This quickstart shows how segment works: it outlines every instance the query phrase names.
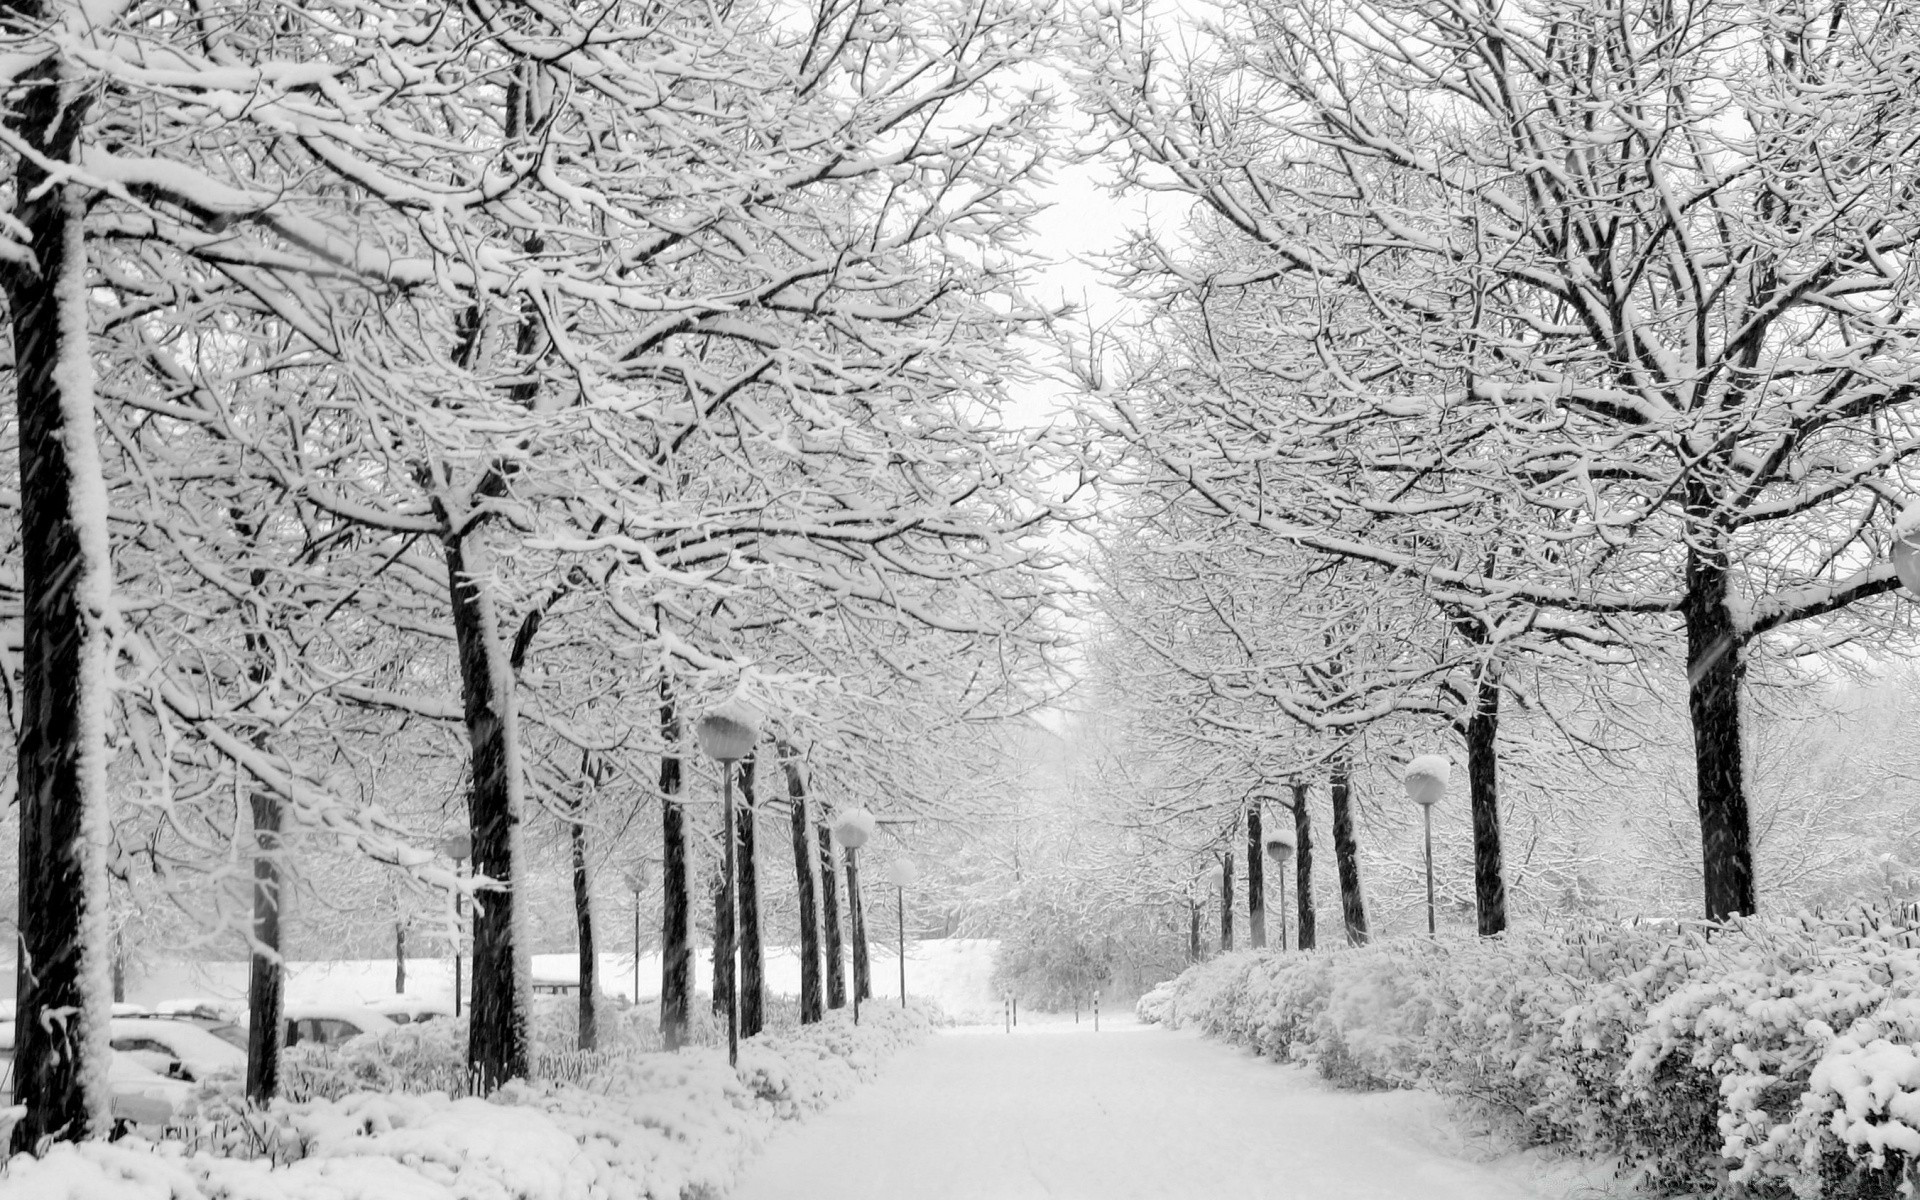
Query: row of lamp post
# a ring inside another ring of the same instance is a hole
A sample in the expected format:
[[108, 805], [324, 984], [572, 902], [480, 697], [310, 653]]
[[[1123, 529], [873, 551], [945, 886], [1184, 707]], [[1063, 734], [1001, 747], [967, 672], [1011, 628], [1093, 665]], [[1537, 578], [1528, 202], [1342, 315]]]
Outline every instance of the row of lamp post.
[[[760, 734], [756, 718], [741, 706], [727, 705], [701, 718], [694, 731], [704, 753], [721, 765], [723, 780], [723, 874], [721, 904], [728, 914], [737, 910], [735, 890], [737, 878], [733, 777], [736, 764], [751, 754]], [[833, 840], [845, 850], [850, 910], [856, 914], [854, 935], [864, 939], [858, 872], [858, 851], [872, 838], [877, 822], [865, 809], [853, 808], [838, 813], [831, 829]], [[911, 859], [899, 858], [890, 864], [886, 879], [896, 887], [901, 1005], [906, 1005], [904, 934], [904, 892], [918, 881], [919, 871]], [[648, 880], [644, 862], [628, 870], [623, 881], [634, 897], [634, 998], [640, 996], [641, 898]], [[456, 935], [454, 950], [454, 1016], [460, 1016], [464, 989], [461, 937], [464, 930], [463, 890], [457, 887], [454, 896]], [[462, 831], [442, 839], [440, 851], [454, 862], [457, 878], [472, 853], [471, 835]], [[730, 1065], [737, 1064], [739, 1007], [737, 993], [728, 999], [728, 1052]], [[715, 949], [716, 960], [738, 956], [736, 921], [728, 921]], [[854, 1020], [858, 1024], [860, 993], [854, 987]], [[733, 978], [740, 977], [736, 962]]]

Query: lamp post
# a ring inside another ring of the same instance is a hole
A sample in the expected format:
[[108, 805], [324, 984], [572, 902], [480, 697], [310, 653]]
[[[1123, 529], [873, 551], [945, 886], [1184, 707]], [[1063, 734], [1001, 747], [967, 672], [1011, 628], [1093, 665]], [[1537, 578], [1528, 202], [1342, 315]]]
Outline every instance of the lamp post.
[[472, 843], [470, 832], [459, 832], [448, 836], [441, 841], [439, 849], [455, 864], [456, 885], [454, 893], [455, 927], [453, 947], [453, 1005], [455, 1018], [461, 1016], [463, 1000], [462, 940], [464, 931], [463, 894], [457, 883], [463, 871], [461, 864], [471, 857]]
[[856, 1025], [859, 1021], [859, 1004], [864, 985], [867, 981], [867, 943], [857, 865], [857, 850], [868, 842], [877, 826], [874, 817], [864, 809], [855, 808], [842, 811], [836, 815], [832, 827], [832, 838], [845, 850], [848, 891], [848, 904], [854, 955], [853, 1017]]
[[1410, 799], [1422, 807], [1425, 830], [1425, 854], [1427, 910], [1430, 937], [1436, 934], [1431, 827], [1432, 807], [1443, 798], [1450, 773], [1450, 761], [1441, 755], [1422, 755], [1409, 762], [1403, 781]]
[[1287, 946], [1286, 870], [1295, 850], [1295, 838], [1293, 832], [1279, 828], [1264, 837], [1264, 849], [1267, 856], [1275, 865], [1279, 873], [1279, 891], [1282, 899], [1279, 908], [1280, 948], [1284, 951]]
[[624, 877], [627, 888], [633, 894], [633, 1003], [638, 1005], [640, 985], [641, 934], [641, 918], [642, 894], [648, 881], [647, 865], [641, 861], [629, 868]]
[[888, 865], [887, 878], [897, 889], [897, 921], [901, 1007], [906, 1008], [906, 982], [904, 940], [904, 889], [918, 882], [920, 875], [918, 867], [911, 859], [898, 858]]
[[[741, 705], [730, 702], [700, 718], [695, 733], [704, 752], [720, 764], [723, 778], [723, 878], [721, 907], [728, 917], [727, 925], [735, 925], [735, 870], [733, 776], [735, 763], [751, 753], [758, 738], [757, 719]], [[730, 1066], [737, 1065], [738, 1043], [738, 964], [733, 967], [734, 991], [728, 998], [728, 1049]], [[716, 938], [715, 955], [716, 963], [735, 958], [737, 946], [737, 933], [727, 928]]]

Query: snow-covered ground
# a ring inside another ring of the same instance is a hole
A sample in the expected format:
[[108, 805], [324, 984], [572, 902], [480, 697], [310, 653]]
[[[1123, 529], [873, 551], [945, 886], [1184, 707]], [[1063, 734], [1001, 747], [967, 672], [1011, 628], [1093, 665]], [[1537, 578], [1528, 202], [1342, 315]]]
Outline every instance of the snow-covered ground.
[[1411, 1091], [1362, 1094], [1332, 1090], [1310, 1074], [1192, 1034], [1136, 1024], [1130, 1014], [1105, 1018], [1100, 1034], [1055, 1015], [1006, 1035], [998, 1025], [950, 1030], [896, 1056], [875, 1082], [805, 1126], [781, 1131], [743, 1174], [731, 1200], [1095, 1200], [1274, 1197], [1290, 1200], [1590, 1200], [1619, 1194], [1604, 1168], [1500, 1152], [1459, 1125], [1440, 1096]]
[[[980, 939], [939, 939], [907, 943], [907, 987], [910, 996], [930, 997], [955, 1019], [991, 1020], [999, 1013], [1000, 1002], [989, 984], [996, 941]], [[290, 962], [286, 996], [290, 1005], [367, 1004], [394, 996], [395, 973], [393, 959]], [[247, 979], [246, 962], [191, 962], [160, 967], [132, 982], [127, 995], [132, 1002], [150, 1004], [171, 999], [202, 996], [230, 1002], [244, 1001]], [[412, 959], [407, 964], [407, 995], [451, 1001], [453, 967], [448, 959]], [[773, 947], [767, 951], [766, 977], [769, 990], [778, 996], [799, 993], [799, 957], [791, 947]], [[600, 988], [607, 994], [633, 998], [636, 984], [632, 954], [606, 953], [599, 956]], [[876, 1000], [898, 997], [898, 958], [892, 944], [873, 943], [870, 956]], [[533, 955], [535, 979], [576, 979], [576, 958], [570, 954]], [[640, 998], [658, 997], [662, 970], [658, 953], [642, 956], [638, 977]], [[710, 954], [702, 947], [695, 955], [696, 989], [710, 988]]]

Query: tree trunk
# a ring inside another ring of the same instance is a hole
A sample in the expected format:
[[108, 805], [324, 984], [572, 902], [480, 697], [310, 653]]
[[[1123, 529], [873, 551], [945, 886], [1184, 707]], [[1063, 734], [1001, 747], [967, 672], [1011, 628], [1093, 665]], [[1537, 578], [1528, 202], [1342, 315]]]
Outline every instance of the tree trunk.
[[1701, 832], [1706, 917], [1714, 922], [1757, 911], [1748, 806], [1744, 790], [1741, 696], [1745, 665], [1727, 602], [1729, 575], [1724, 551], [1711, 552], [1689, 547], [1683, 608], [1688, 640], [1689, 708], [1696, 750], [1697, 800]]
[[737, 942], [733, 898], [723, 867], [716, 866], [708, 878], [713, 917], [713, 934], [710, 945], [710, 958], [712, 983], [711, 1010], [716, 1017], [724, 1020], [734, 1004], [736, 983], [735, 972]]
[[394, 925], [395, 965], [395, 995], [405, 994], [406, 986], [406, 961], [405, 924], [397, 918]]
[[761, 1032], [764, 1020], [764, 959], [756, 863], [756, 825], [757, 809], [753, 759], [742, 760], [739, 769], [742, 803], [737, 822], [736, 858], [738, 871], [739, 969], [740, 1002], [739, 1035], [745, 1039]]
[[691, 1007], [692, 957], [685, 815], [680, 799], [683, 787], [682, 766], [678, 753], [682, 732], [669, 680], [663, 678], [660, 685], [660, 718], [663, 747], [658, 784], [662, 801], [662, 920], [662, 976], [660, 1006], [660, 1025], [664, 1048], [675, 1051], [686, 1043]]
[[802, 1024], [819, 1022], [823, 1014], [818, 927], [819, 918], [814, 887], [812, 845], [807, 835], [807, 810], [804, 781], [799, 762], [791, 747], [783, 743], [779, 747], [789, 800], [791, 834], [796, 874], [796, 887], [800, 942], [800, 1019]]
[[1223, 855], [1220, 904], [1220, 950], [1224, 952], [1231, 951], [1234, 945], [1234, 922], [1233, 915], [1234, 881], [1233, 853], [1230, 847]]
[[1505, 931], [1507, 924], [1501, 828], [1498, 807], [1498, 775], [1497, 742], [1501, 685], [1498, 674], [1491, 665], [1483, 666], [1477, 678], [1475, 707], [1466, 724], [1466, 736], [1470, 795], [1474, 842], [1476, 904], [1479, 935], [1490, 936]]
[[[106, 490], [97, 448], [85, 278], [84, 199], [75, 184], [54, 185], [33, 157], [20, 155], [13, 188], [14, 230], [23, 234], [34, 265], [10, 261], [0, 271], [11, 307], [19, 458], [22, 628], [20, 721], [16, 746], [18, 809], [17, 1039], [13, 1052], [14, 1099], [28, 1110], [13, 1128], [12, 1149], [31, 1151], [46, 1141], [106, 1136], [109, 1130], [108, 806], [106, 786], [111, 578]], [[89, 92], [66, 77], [52, 58], [18, 73], [8, 127], [55, 164], [75, 159]], [[12, 29], [36, 28], [59, 17], [51, 4], [13, 0], [3, 6]]]
[[864, 906], [857, 865], [857, 851], [846, 854], [846, 864], [849, 919], [849, 931], [852, 942], [853, 985], [857, 999], [863, 1003], [872, 999], [868, 933], [864, 913]]
[[831, 1009], [842, 1009], [848, 1004], [843, 963], [842, 935], [839, 915], [837, 876], [830, 830], [823, 811], [817, 830], [820, 853], [822, 897], [821, 906], [827, 1007]]
[[1267, 945], [1263, 863], [1262, 858], [1262, 814], [1259, 800], [1255, 798], [1250, 805], [1247, 814], [1247, 883], [1249, 918], [1249, 940], [1251, 948], [1260, 949]]
[[116, 931], [113, 938], [113, 953], [111, 967], [112, 1000], [114, 1004], [125, 1003], [126, 983], [126, 963], [123, 939], [121, 933]]
[[578, 990], [577, 1049], [584, 1051], [597, 1049], [597, 958], [591, 908], [591, 893], [586, 848], [584, 802], [583, 798], [576, 803], [570, 827], [573, 902], [576, 927]]
[[[464, 714], [471, 750], [470, 828], [474, 873], [485, 881], [476, 886], [472, 933], [468, 1065], [475, 1094], [486, 1096], [511, 1079], [526, 1077], [529, 1068], [528, 977], [521, 959], [526, 950], [518, 885], [521, 803], [514, 684], [498, 634], [492, 600], [479, 583], [485, 573], [484, 555], [469, 524], [442, 510], [448, 532], [443, 539], [464, 697]], [[476, 495], [496, 490], [483, 482]]]
[[1201, 907], [1198, 900], [1189, 895], [1189, 933], [1188, 960], [1190, 964], [1198, 963], [1202, 957], [1201, 934]]
[[258, 789], [249, 797], [256, 844], [253, 859], [253, 946], [250, 954], [248, 1048], [245, 1091], [249, 1101], [264, 1106], [278, 1096], [279, 1058], [283, 1033], [284, 960], [281, 956], [281, 884], [279, 859], [282, 806], [278, 794]]
[[1314, 950], [1316, 943], [1316, 926], [1312, 882], [1312, 845], [1310, 817], [1307, 801], [1307, 784], [1295, 782], [1292, 786], [1293, 800], [1293, 817], [1296, 837], [1295, 866], [1297, 913], [1297, 947], [1302, 950]]
[[1369, 940], [1367, 917], [1362, 893], [1352, 811], [1349, 769], [1344, 761], [1334, 763], [1330, 773], [1330, 788], [1333, 813], [1333, 837], [1341, 894], [1342, 912], [1348, 942], [1355, 946], [1365, 945]]

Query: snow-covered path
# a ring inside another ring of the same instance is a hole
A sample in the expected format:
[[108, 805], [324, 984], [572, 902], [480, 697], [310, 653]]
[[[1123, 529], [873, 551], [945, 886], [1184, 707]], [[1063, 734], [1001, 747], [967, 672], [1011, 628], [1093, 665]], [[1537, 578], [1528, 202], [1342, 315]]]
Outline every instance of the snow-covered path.
[[731, 1200], [1094, 1200], [1270, 1197], [1288, 1200], [1540, 1200], [1596, 1191], [1559, 1166], [1544, 1168], [1533, 1157], [1471, 1162], [1475, 1147], [1445, 1118], [1438, 1098], [1412, 1093], [1358, 1095], [1330, 1090], [1305, 1071], [1277, 1065], [1216, 1042], [1129, 1022], [1095, 1034], [1085, 1024], [946, 1032], [888, 1062], [878, 1080], [821, 1115], [781, 1132], [745, 1171]]

